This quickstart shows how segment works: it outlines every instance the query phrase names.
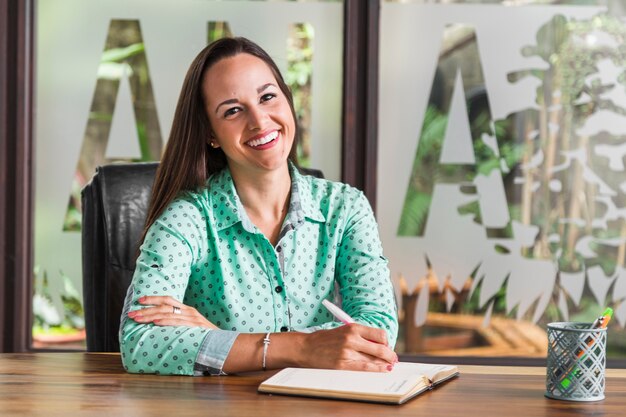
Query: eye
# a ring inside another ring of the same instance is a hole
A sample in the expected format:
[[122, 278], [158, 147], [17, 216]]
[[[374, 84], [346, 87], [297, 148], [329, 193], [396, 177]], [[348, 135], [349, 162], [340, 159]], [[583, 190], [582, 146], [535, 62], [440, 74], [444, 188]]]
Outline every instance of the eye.
[[276, 94], [274, 93], [268, 93], [261, 96], [261, 102], [265, 102], [270, 100], [276, 97]]
[[234, 107], [227, 109], [224, 113], [224, 117], [227, 118], [231, 117], [240, 112], [242, 108], [238, 107]]

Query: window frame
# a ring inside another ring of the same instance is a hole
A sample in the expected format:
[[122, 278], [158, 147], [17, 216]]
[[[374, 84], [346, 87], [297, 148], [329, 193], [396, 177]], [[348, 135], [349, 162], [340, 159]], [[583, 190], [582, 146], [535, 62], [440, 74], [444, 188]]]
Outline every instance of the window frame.
[[0, 312], [0, 352], [20, 352], [30, 350], [32, 335], [32, 273], [33, 231], [33, 135], [33, 53], [34, 21], [32, 0], [0, 0], [0, 56], [5, 58], [0, 63], [0, 182], [3, 190], [0, 194]]

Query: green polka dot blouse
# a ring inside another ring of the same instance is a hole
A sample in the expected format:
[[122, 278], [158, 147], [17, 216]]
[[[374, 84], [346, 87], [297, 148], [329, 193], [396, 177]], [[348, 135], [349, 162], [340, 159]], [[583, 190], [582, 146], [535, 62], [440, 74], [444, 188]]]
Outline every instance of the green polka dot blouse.
[[[369, 202], [359, 190], [344, 184], [302, 175], [291, 165], [292, 186], [289, 211], [282, 227], [277, 245], [273, 246], [247, 216], [239, 199], [228, 168], [210, 177], [202, 191], [185, 193], [173, 201], [149, 229], [141, 248], [121, 319], [120, 340], [123, 365], [128, 372], [197, 375], [219, 374], [234, 340], [240, 332], [258, 333], [288, 331], [309, 331], [340, 326], [322, 305], [322, 300], [341, 301], [342, 308], [359, 323], [387, 330], [390, 347], [395, 345], [398, 327], [396, 306], [386, 260], [383, 256], [377, 226]], [[136, 301], [144, 295], [167, 295], [195, 308], [221, 330], [141, 324], [126, 317], [129, 311], [144, 308]]]

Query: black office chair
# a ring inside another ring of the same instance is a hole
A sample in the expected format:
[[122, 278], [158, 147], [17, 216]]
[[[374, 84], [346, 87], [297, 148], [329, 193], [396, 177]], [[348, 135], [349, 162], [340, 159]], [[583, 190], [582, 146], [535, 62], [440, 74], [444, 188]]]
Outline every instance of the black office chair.
[[[94, 176], [82, 191], [82, 207], [83, 213], [82, 236], [83, 290], [85, 321], [87, 336], [87, 350], [101, 352], [119, 352], [118, 333], [121, 313], [126, 292], [134, 273], [138, 247], [145, 221], [154, 178], [159, 163], [135, 163], [131, 164], [115, 164], [98, 167]], [[301, 173], [323, 178], [322, 171], [302, 168]]]

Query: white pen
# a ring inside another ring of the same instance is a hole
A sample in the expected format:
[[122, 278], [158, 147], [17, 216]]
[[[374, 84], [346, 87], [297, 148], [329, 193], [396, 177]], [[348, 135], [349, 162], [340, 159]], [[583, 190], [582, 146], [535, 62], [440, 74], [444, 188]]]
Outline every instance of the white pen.
[[343, 323], [348, 324], [355, 323], [354, 319], [341, 309], [337, 306], [328, 300], [324, 299], [322, 303], [334, 317]]

